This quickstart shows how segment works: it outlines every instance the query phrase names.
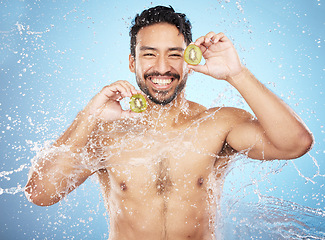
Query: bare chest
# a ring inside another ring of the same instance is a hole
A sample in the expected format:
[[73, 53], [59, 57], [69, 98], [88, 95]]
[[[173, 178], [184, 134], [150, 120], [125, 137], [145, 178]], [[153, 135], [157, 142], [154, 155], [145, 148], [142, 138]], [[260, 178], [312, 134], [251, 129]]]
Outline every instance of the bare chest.
[[173, 192], [194, 191], [201, 188], [208, 180], [208, 176], [212, 172], [214, 163], [216, 159], [216, 155], [213, 147], [209, 147], [204, 141], [191, 131], [185, 133], [176, 131], [168, 133], [150, 132], [140, 134], [127, 134], [116, 138], [103, 148], [104, 153], [103, 164], [108, 171], [110, 176], [111, 186], [120, 191], [136, 194], [157, 194], [159, 195]]

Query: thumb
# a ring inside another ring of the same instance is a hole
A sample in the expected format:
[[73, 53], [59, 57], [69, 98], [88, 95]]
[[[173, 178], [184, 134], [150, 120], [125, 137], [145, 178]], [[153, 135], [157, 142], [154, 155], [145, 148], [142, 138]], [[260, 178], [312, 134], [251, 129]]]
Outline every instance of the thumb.
[[209, 73], [208, 69], [206, 65], [188, 65], [188, 67], [190, 70], [194, 70], [193, 71], [202, 73], [208, 75]]

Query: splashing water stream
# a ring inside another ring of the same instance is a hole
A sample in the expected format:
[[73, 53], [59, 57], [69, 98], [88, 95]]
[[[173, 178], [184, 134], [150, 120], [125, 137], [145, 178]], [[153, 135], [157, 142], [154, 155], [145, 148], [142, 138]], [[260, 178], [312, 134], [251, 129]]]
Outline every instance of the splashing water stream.
[[[35, 161], [34, 155], [40, 154], [41, 149], [47, 149], [64, 130], [92, 96], [108, 83], [125, 78], [135, 85], [134, 76], [128, 72], [128, 30], [132, 17], [143, 8], [160, 3], [144, 1], [108, 4], [97, 1], [90, 3], [86, 1], [58, 3], [31, 1], [8, 2], [3, 0], [0, 4], [1, 21], [0, 28], [0, 82], [1, 87], [0, 102], [0, 145], [1, 149], [0, 196], [2, 217], [0, 221], [0, 239], [107, 239], [109, 220], [100, 192], [98, 180], [94, 176], [57, 205], [47, 208], [40, 208], [28, 202], [23, 192], [27, 180], [28, 170]], [[315, 135], [316, 143], [312, 151], [299, 159], [291, 161], [260, 162], [236, 156], [225, 174], [223, 193], [217, 213], [216, 226], [221, 239], [325, 239], [324, 153], [324, 105], [323, 101], [324, 51], [324, 8], [322, 0], [304, 1], [278, 1], [272, 2], [219, 0], [207, 2], [194, 11], [189, 1], [172, 5], [178, 11], [185, 12], [193, 23], [193, 37], [201, 36], [212, 30], [225, 32], [234, 42], [242, 60], [260, 80], [288, 103], [305, 121]], [[189, 80], [186, 92], [189, 99], [207, 106], [235, 106], [250, 110], [235, 90], [223, 83], [217, 82], [195, 73]], [[187, 134], [169, 137], [170, 144], [162, 148], [156, 145], [155, 136], [154, 132], [151, 139], [143, 139], [142, 149], [156, 148], [161, 151], [161, 156], [181, 139], [189, 149], [198, 154], [207, 154], [203, 149], [195, 148], [195, 134], [188, 138]], [[135, 166], [142, 165], [145, 159], [134, 158], [131, 164]], [[126, 138], [123, 142], [127, 150], [131, 140]], [[174, 152], [181, 158], [185, 152]], [[118, 167], [110, 166], [112, 171], [118, 171]]]

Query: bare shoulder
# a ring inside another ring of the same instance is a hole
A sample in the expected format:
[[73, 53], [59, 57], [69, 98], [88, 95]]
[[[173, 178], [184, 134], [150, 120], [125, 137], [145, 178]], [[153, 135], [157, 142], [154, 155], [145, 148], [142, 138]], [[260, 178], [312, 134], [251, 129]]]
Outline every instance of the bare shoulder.
[[217, 107], [209, 108], [209, 109], [205, 107], [204, 106], [194, 102], [188, 101], [188, 108], [189, 110], [187, 114], [192, 118], [197, 119], [203, 119], [215, 121], [225, 121], [232, 125], [241, 123], [253, 120], [254, 119], [253, 115], [248, 112], [245, 110], [239, 108], [231, 107]]
[[204, 114], [208, 115], [216, 119], [219, 119], [226, 120], [230, 123], [235, 124], [241, 124], [239, 123], [250, 121], [254, 119], [254, 116], [245, 110], [239, 108], [231, 107], [216, 107], [208, 109], [207, 109], [205, 113]]
[[191, 115], [192, 116], [197, 116], [203, 113], [208, 109], [202, 105], [195, 102], [189, 101], [187, 101], [188, 109], [187, 114]]

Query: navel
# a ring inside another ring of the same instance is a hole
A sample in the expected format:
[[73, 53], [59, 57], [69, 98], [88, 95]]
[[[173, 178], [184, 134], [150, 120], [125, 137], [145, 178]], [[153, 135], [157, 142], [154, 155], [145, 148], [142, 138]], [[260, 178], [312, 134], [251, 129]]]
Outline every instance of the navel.
[[202, 178], [201, 176], [198, 180], [198, 182], [197, 182], [199, 186], [202, 186], [204, 182], [203, 176]]

